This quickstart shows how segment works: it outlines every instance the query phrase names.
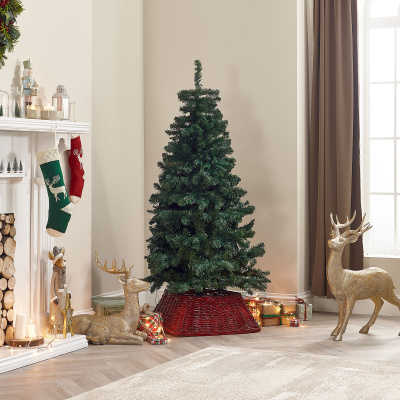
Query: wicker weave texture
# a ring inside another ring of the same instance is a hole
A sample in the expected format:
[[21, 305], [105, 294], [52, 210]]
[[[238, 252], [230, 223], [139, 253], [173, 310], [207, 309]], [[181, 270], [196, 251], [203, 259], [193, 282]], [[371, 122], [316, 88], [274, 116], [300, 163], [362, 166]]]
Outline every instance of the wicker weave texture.
[[182, 336], [203, 336], [222, 335], [239, 334], [259, 332], [261, 330], [245, 303], [240, 293], [222, 290], [207, 290], [203, 296], [196, 296], [195, 292], [191, 291], [181, 294], [171, 294], [165, 291], [161, 299], [155, 308], [155, 312], [162, 312], [164, 323], [164, 330], [169, 333]]

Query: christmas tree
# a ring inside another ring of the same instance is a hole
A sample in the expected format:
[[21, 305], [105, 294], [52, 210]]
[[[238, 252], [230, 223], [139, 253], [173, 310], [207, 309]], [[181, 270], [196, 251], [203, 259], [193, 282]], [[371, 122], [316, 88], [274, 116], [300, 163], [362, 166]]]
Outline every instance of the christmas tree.
[[3, 116], [3, 107], [4, 106], [0, 105], [0, 116]]
[[15, 105], [15, 111], [14, 109], [15, 118], [19, 118], [21, 117], [20, 108], [17, 102]]
[[13, 164], [13, 170], [14, 172], [18, 172], [19, 168], [18, 162], [15, 156]]
[[243, 218], [252, 214], [255, 208], [242, 199], [247, 192], [238, 186], [240, 178], [232, 173], [236, 160], [230, 156], [233, 152], [227, 129], [227, 124], [217, 106], [220, 99], [218, 90], [206, 89], [201, 85], [202, 69], [200, 61], [195, 60], [195, 88], [178, 92], [178, 98], [183, 104], [180, 108], [181, 114], [166, 132], [171, 138], [158, 165], [162, 172], [159, 178], [159, 182], [154, 185], [156, 192], [149, 199], [154, 208], [149, 211], [153, 216], [150, 221], [150, 229], [152, 236], [147, 240], [149, 253], [147, 259], [151, 273], [145, 280], [152, 283], [151, 291], [157, 290], [166, 282], [170, 293], [181, 293], [192, 290], [200, 294], [207, 289], [225, 289], [229, 287], [236, 287], [252, 293], [252, 289], [265, 290], [268, 282], [269, 271], [262, 271], [255, 268], [256, 258], [263, 256], [265, 252], [263, 243], [251, 246], [250, 239], [256, 234], [253, 230], [254, 220], [242, 224]]

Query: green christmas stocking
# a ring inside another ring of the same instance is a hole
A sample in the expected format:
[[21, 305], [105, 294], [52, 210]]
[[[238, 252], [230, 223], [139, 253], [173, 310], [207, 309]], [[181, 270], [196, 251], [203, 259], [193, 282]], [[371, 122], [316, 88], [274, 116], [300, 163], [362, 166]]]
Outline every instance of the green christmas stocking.
[[63, 176], [59, 160], [59, 153], [57, 147], [54, 147], [43, 152], [36, 154], [36, 157], [41, 169], [47, 189], [49, 198], [49, 215], [46, 230], [49, 235], [53, 237], [60, 237], [65, 233], [74, 207], [70, 200], [64, 183]]

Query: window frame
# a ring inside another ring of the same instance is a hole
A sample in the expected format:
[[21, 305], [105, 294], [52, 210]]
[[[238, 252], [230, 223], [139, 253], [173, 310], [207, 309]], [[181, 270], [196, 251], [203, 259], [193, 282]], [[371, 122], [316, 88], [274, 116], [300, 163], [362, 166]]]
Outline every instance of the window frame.
[[[400, 3], [398, 9], [397, 17], [382, 17], [370, 18], [371, 5], [373, 0], [366, 0], [361, 15], [363, 18], [363, 46], [359, 48], [364, 51], [360, 58], [360, 75], [364, 77], [359, 81], [364, 83], [360, 89], [360, 99], [365, 102], [360, 108], [363, 112], [361, 119], [362, 134], [361, 135], [361, 150], [362, 197], [363, 212], [367, 214], [366, 220], [371, 215], [370, 210], [370, 194], [384, 195], [386, 194], [393, 195], [394, 207], [394, 248], [379, 248], [370, 246], [370, 233], [366, 232], [364, 240], [364, 256], [400, 256], [400, 248], [397, 248], [397, 239], [400, 234], [400, 223], [397, 223], [397, 217], [400, 211], [397, 206], [397, 199], [400, 198], [400, 188], [397, 187], [397, 144], [400, 143], [400, 136], [397, 136], [398, 123], [396, 114], [397, 112], [397, 98], [398, 84], [400, 89], [400, 76], [397, 76], [397, 54], [399, 50], [397, 40], [397, 28], [400, 32]], [[370, 33], [372, 29], [381, 29], [384, 28], [394, 28], [394, 81], [380, 82], [372, 82], [370, 79]], [[393, 84], [394, 88], [394, 129], [392, 137], [370, 138], [370, 87], [374, 84]], [[394, 146], [394, 189], [393, 193], [370, 192], [370, 145], [372, 140], [393, 140]]]

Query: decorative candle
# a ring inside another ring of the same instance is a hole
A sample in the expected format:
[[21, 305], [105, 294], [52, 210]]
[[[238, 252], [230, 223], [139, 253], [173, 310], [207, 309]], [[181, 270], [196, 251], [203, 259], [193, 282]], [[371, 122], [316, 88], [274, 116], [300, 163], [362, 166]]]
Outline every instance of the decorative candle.
[[63, 112], [61, 111], [54, 110], [54, 106], [50, 106], [52, 109], [47, 110], [45, 106], [44, 108], [46, 109], [41, 111], [41, 119], [46, 120], [61, 120], [63, 117]]
[[45, 111], [54, 110], [54, 106], [50, 106], [49, 103], [46, 107], [45, 105], [44, 108]]
[[34, 323], [33, 325], [30, 319], [30, 324], [27, 325], [27, 337], [31, 339], [36, 339], [37, 335], [36, 334], [36, 327]]
[[21, 311], [22, 312], [16, 314], [15, 321], [15, 329], [14, 338], [17, 339], [24, 339], [26, 336], [26, 330], [27, 316]]
[[33, 119], [40, 119], [41, 117], [41, 106], [39, 105], [28, 105], [26, 109], [26, 118]]

